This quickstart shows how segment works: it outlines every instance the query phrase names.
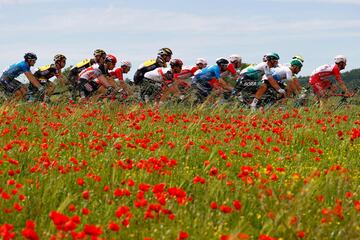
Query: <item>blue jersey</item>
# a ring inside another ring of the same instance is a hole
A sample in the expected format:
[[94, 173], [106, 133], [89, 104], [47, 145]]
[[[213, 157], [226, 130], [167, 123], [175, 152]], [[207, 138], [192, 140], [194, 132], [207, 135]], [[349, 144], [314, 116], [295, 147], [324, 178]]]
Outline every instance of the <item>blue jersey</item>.
[[30, 72], [30, 66], [25, 61], [21, 61], [21, 62], [14, 64], [10, 66], [6, 69], [5, 69], [3, 73], [3, 77], [9, 78], [10, 79], [14, 79], [20, 75], [26, 72]]
[[222, 76], [219, 75], [221, 74], [220, 67], [217, 65], [212, 65], [214, 66], [207, 67], [201, 70], [199, 73], [195, 74], [194, 79], [194, 81], [198, 82], [199, 81], [209, 81], [215, 78], [218, 79]]

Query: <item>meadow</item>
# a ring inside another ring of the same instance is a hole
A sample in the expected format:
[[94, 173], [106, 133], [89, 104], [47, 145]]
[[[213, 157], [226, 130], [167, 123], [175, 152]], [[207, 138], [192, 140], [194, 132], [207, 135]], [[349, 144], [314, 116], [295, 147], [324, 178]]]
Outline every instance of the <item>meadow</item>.
[[139, 105], [127, 106], [114, 103], [107, 103], [100, 105], [84, 105], [70, 104], [48, 105], [44, 104], [0, 105], [0, 236], [4, 239], [72, 239], [246, 239], [360, 239], [360, 107], [355, 106], [324, 110], [315, 107], [294, 109], [288, 108], [273, 108], [263, 112], [259, 111], [252, 113], [247, 110], [226, 106], [189, 108], [175, 105], [156, 108]]

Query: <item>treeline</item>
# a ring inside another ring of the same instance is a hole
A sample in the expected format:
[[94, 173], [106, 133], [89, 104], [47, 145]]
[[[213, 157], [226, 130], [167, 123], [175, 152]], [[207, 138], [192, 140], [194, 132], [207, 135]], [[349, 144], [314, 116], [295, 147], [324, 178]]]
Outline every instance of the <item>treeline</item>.
[[[344, 80], [346, 85], [351, 89], [358, 88], [360, 87], [360, 68], [358, 69], [353, 69], [353, 70], [342, 73], [343, 80]], [[309, 86], [308, 82], [309, 78], [309, 76], [302, 76], [304, 77], [300, 77], [299, 80], [301, 85], [307, 87]], [[333, 80], [335, 81], [335, 77]]]

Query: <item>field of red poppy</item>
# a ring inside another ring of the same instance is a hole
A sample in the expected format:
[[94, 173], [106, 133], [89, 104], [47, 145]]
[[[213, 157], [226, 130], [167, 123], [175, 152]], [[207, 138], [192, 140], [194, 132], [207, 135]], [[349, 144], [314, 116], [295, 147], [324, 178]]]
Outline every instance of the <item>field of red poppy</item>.
[[354, 107], [330, 111], [308, 108], [283, 110], [277, 109], [254, 113], [233, 108], [220, 107], [213, 109], [206, 107], [191, 109], [179, 106], [165, 107], [158, 110], [141, 106], [126, 107], [114, 104], [107, 104], [100, 106], [68, 105], [54, 106], [36, 105], [0, 106], [0, 236], [5, 239], [234, 239], [360, 239], [360, 160], [360, 108]]

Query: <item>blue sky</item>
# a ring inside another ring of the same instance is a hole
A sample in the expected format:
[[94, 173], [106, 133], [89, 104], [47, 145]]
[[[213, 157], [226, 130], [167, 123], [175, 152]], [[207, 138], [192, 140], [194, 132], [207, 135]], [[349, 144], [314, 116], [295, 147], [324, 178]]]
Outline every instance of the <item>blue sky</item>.
[[332, 62], [335, 55], [342, 54], [348, 57], [347, 70], [360, 67], [360, 52], [359, 48], [360, 36], [360, 0], [253, 0], [249, 1], [235, 0], [208, 1], [202, 0], [183, 0], [179, 1], [169, 0], [128, 0], [96, 0], [0, 0], [0, 70], [20, 60], [25, 52], [32, 51], [38, 55], [37, 66], [48, 64], [56, 53], [64, 53], [68, 58], [67, 66], [75, 64], [85, 58], [91, 57], [92, 51], [97, 48], [101, 48], [121, 59], [131, 60], [133, 68], [128, 77], [132, 77], [138, 65], [147, 60], [155, 57], [158, 49], [162, 47], [169, 47], [174, 51], [174, 56], [182, 59], [186, 65], [193, 65], [196, 58], [205, 57], [212, 65], [216, 58], [236, 54], [241, 55], [244, 62], [258, 63], [266, 52], [277, 51], [281, 57], [280, 62], [285, 63], [295, 54], [304, 55], [305, 65], [300, 75], [307, 75], [318, 66]]

